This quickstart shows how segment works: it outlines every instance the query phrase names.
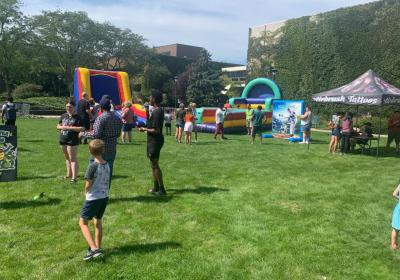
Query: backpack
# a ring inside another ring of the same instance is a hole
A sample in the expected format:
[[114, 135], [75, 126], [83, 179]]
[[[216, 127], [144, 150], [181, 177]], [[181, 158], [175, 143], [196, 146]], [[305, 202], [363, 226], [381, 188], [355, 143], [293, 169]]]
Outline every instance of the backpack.
[[8, 121], [15, 121], [16, 119], [16, 114], [17, 110], [16, 109], [15, 104], [10, 104], [12, 105], [6, 104], [5, 113], [5, 119]]

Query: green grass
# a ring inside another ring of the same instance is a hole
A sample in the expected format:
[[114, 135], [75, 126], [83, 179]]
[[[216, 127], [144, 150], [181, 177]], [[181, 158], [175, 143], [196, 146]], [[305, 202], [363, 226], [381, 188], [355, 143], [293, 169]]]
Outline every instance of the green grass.
[[[318, 143], [312, 145], [309, 152], [306, 146], [268, 139], [264, 145], [250, 145], [246, 136], [230, 136], [228, 141], [214, 141], [210, 134], [199, 134], [199, 144], [189, 146], [175, 144], [173, 137], [167, 137], [160, 161], [169, 195], [166, 199], [148, 196], [147, 189], [151, 186], [150, 167], [145, 155], [145, 135], [134, 133], [135, 144], [119, 146], [110, 201], [104, 219], [104, 247], [106, 254], [102, 260], [88, 263], [82, 261], [86, 246], [78, 225], [79, 211], [84, 200], [82, 179], [75, 187], [64, 181], [64, 160], [57, 143], [56, 120], [20, 120], [19, 124], [19, 181], [10, 183], [0, 183], [0, 279], [398, 279], [400, 272], [400, 252], [389, 251], [391, 212], [396, 202], [390, 196], [399, 178], [398, 173], [399, 159], [391, 155], [377, 159], [368, 155], [331, 156], [327, 154], [327, 134], [313, 134]], [[81, 177], [85, 171], [88, 155], [87, 146], [81, 146], [79, 152]], [[49, 199], [43, 202], [32, 201], [32, 196], [45, 191]]]

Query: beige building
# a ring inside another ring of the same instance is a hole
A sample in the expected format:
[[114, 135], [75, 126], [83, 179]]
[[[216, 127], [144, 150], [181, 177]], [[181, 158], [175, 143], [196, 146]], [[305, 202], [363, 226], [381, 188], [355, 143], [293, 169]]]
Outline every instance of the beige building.
[[262, 36], [265, 32], [269, 33], [269, 32], [273, 33], [277, 31], [277, 30], [285, 25], [286, 21], [280, 21], [278, 22], [270, 23], [262, 25], [251, 27], [249, 29], [249, 38], [258, 38]]

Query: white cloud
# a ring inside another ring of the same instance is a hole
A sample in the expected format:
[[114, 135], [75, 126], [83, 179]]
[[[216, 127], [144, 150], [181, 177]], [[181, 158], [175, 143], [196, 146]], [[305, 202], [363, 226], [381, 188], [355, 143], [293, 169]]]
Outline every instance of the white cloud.
[[86, 11], [91, 18], [100, 21], [108, 21], [122, 28], [129, 28], [134, 32], [140, 34], [146, 38], [150, 46], [174, 43], [180, 43], [206, 47], [213, 55], [214, 60], [245, 63], [246, 59], [249, 27], [275, 21], [310, 15], [342, 7], [371, 2], [371, 0], [254, 0], [243, 1], [235, 0], [199, 0], [135, 0], [131, 1], [125, 0], [110, 1], [82, 0], [25, 0], [22, 9], [27, 14], [37, 14], [44, 10], [53, 10], [58, 9], [76, 11]]

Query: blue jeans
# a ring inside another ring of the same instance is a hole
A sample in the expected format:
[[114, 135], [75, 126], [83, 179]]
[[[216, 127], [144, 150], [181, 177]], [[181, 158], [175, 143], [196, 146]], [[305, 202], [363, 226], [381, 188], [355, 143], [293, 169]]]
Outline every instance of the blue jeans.
[[[113, 157], [107, 156], [103, 156], [103, 159], [109, 164], [110, 170], [110, 175], [109, 188], [111, 187], [111, 183], [113, 171], [113, 165], [115, 160], [115, 156]], [[91, 156], [89, 158], [89, 164], [92, 164], [94, 162], [94, 158], [95, 157]]]

